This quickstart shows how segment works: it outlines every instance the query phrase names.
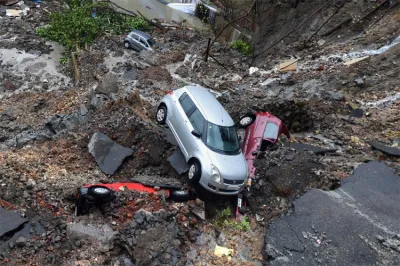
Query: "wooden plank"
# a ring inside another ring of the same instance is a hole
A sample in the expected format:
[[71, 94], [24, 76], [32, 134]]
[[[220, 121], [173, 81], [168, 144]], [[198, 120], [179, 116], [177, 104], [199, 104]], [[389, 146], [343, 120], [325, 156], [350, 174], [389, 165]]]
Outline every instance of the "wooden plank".
[[280, 64], [280, 71], [296, 71], [297, 69], [297, 63], [298, 59], [293, 59], [285, 61]]
[[365, 57], [356, 58], [348, 60], [347, 59], [344, 63], [344, 65], [351, 65], [358, 62], [366, 59], [370, 57], [368, 56], [363, 56]]

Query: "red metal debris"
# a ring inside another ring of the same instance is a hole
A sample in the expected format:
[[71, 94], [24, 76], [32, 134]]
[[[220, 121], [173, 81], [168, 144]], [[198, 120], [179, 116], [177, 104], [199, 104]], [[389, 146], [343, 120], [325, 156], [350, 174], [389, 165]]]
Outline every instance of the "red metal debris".
[[0, 206], [5, 209], [8, 210], [13, 210], [14, 208], [14, 206], [8, 202], [4, 200], [0, 199]]

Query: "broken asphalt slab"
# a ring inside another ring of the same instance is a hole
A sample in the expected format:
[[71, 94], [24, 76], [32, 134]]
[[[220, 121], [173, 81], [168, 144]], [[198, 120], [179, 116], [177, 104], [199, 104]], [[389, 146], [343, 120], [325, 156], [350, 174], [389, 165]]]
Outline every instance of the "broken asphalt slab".
[[189, 167], [187, 163], [183, 154], [179, 148], [177, 148], [171, 156], [169, 156], [167, 160], [169, 161], [171, 165], [178, 173], [178, 174], [182, 174], [188, 171], [189, 169]]
[[334, 149], [324, 148], [308, 144], [298, 143], [292, 143], [291, 142], [290, 147], [298, 151], [311, 151], [317, 155], [321, 154], [322, 155], [326, 153], [333, 153], [337, 151], [337, 149]]
[[398, 217], [400, 210], [400, 177], [391, 169], [382, 163], [375, 161], [362, 165], [355, 170], [354, 174], [343, 180], [342, 185], [339, 189], [332, 191], [325, 191], [317, 189], [313, 189], [294, 202], [294, 210], [292, 214], [285, 216], [271, 223], [269, 230], [265, 238], [265, 249], [270, 265], [396, 265], [400, 260], [400, 247], [386, 244], [400, 233], [400, 221]]
[[28, 222], [28, 220], [22, 217], [21, 216], [21, 215], [16, 212], [7, 210], [0, 207], [0, 237], [8, 233], [18, 229], [20, 227], [27, 222]]
[[100, 168], [105, 174], [110, 175], [114, 174], [125, 158], [132, 155], [133, 151], [132, 149], [122, 146], [110, 139], [109, 137], [102, 133], [96, 132], [92, 137], [88, 145], [89, 151], [95, 159]]
[[400, 156], [400, 148], [396, 147], [392, 147], [384, 144], [377, 141], [371, 141], [370, 144], [373, 148], [383, 152], [389, 155], [396, 156]]

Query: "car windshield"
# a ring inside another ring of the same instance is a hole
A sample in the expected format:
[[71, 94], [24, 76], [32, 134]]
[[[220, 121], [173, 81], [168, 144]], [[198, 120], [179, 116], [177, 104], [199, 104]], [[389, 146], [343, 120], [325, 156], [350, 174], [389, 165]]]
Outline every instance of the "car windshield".
[[212, 123], [208, 122], [207, 129], [207, 136], [206, 143], [208, 147], [215, 151], [229, 154], [236, 153], [240, 151], [239, 143], [236, 131], [234, 126], [227, 127], [223, 126], [216, 125]]
[[275, 139], [279, 138], [278, 137], [279, 128], [277, 124], [273, 123], [267, 123], [264, 133], [264, 138], [276, 140]]

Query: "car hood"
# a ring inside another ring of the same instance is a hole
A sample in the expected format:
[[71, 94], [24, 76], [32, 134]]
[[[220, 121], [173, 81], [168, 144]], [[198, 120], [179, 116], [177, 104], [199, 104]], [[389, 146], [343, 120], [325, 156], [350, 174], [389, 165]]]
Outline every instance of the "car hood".
[[208, 150], [208, 154], [213, 165], [219, 169], [222, 179], [235, 180], [243, 180], [246, 178], [248, 171], [248, 166], [246, 162], [245, 158], [242, 152], [236, 155], [226, 155], [215, 152], [211, 150]]

